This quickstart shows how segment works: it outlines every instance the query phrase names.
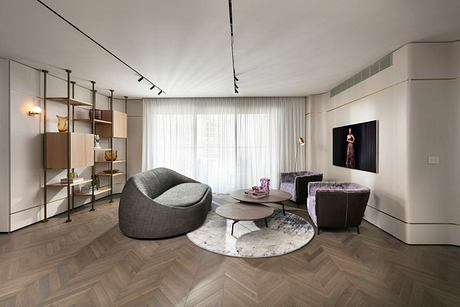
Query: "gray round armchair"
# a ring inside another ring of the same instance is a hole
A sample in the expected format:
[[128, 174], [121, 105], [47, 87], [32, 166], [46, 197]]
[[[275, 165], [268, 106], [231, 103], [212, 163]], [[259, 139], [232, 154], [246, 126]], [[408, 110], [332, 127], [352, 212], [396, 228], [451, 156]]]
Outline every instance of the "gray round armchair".
[[119, 205], [119, 226], [123, 234], [130, 237], [145, 239], [153, 239], [170, 237], [186, 233], [199, 227], [205, 221], [207, 214], [210, 209], [212, 200], [212, 191], [210, 187], [167, 168], [157, 168], [133, 176], [127, 182], [122, 193]]

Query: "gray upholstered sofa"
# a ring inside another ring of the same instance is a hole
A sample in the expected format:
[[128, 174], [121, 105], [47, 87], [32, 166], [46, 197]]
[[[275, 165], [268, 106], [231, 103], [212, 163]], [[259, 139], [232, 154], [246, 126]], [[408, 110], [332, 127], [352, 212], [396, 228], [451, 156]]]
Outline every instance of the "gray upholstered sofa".
[[157, 168], [133, 176], [127, 182], [122, 193], [119, 206], [119, 226], [123, 234], [132, 238], [151, 239], [170, 237], [186, 233], [199, 227], [204, 221], [211, 206], [212, 198], [212, 192], [210, 187], [166, 168]]
[[297, 203], [302, 203], [306, 201], [308, 196], [308, 186], [309, 182], [323, 181], [323, 174], [321, 173], [309, 171], [299, 171], [297, 172], [285, 172], [281, 173], [280, 184], [280, 189], [291, 194], [292, 196], [291, 200]]
[[317, 227], [318, 235], [321, 228], [339, 228], [356, 227], [359, 234], [359, 229], [367, 204], [370, 194], [370, 189], [355, 183], [341, 182], [310, 182], [307, 203], [308, 212], [312, 220]]

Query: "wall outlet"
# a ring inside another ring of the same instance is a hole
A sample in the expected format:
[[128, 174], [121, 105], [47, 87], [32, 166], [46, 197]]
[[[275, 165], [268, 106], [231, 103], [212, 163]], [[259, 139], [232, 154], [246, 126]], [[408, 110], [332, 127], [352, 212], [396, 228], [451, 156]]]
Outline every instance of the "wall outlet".
[[428, 156], [428, 164], [433, 165], [440, 164], [440, 157], [438, 156]]

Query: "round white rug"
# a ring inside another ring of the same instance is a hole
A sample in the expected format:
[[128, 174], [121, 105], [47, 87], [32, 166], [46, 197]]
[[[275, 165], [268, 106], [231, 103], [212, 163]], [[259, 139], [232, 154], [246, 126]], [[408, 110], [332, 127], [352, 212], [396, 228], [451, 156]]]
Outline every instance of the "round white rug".
[[274, 214], [268, 219], [268, 229], [265, 225], [264, 220], [256, 221], [242, 221], [235, 224], [233, 236], [231, 234], [232, 220], [228, 220], [217, 215], [214, 210], [210, 211], [204, 224], [196, 230], [187, 234], [187, 236], [193, 243], [202, 248], [212, 252], [228, 256], [248, 258], [255, 258], [279, 256], [292, 252], [301, 248], [310, 242], [314, 236], [315, 232], [311, 224], [303, 218], [288, 212], [287, 211], [285, 217], [280, 209], [275, 209]]

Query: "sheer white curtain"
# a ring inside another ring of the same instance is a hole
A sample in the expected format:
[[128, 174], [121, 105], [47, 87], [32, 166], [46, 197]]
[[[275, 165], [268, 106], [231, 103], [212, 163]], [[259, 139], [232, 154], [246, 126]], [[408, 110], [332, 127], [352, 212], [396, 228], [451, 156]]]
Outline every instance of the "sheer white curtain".
[[294, 169], [296, 150], [298, 154], [298, 170], [305, 166], [305, 150], [296, 143], [297, 138], [305, 135], [305, 98], [189, 98], [167, 99], [144, 99], [143, 170], [159, 167], [167, 167], [210, 185], [214, 192], [225, 193], [241, 188], [248, 188], [259, 183], [260, 178], [269, 177], [273, 188], [279, 187], [279, 172]]

